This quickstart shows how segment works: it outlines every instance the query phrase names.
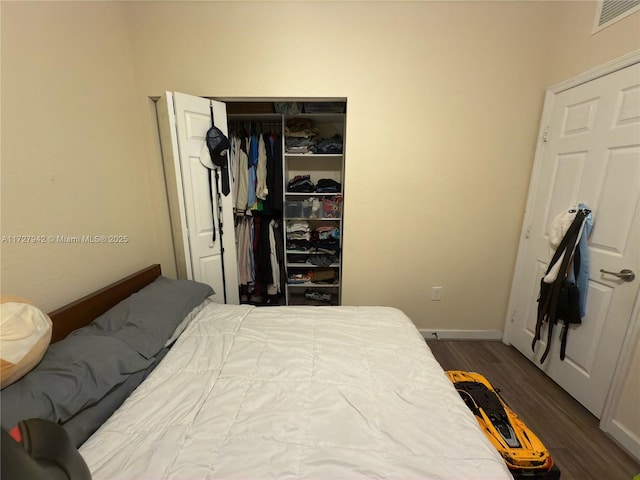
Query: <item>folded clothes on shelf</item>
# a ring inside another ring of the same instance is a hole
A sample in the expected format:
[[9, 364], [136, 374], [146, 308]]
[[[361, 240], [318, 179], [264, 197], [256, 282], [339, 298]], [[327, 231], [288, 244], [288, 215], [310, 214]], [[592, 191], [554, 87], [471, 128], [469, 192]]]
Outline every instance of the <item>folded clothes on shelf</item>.
[[290, 273], [288, 277], [288, 284], [301, 284], [306, 283], [311, 281], [314, 275], [314, 271], [310, 271], [302, 273]]
[[285, 148], [287, 153], [293, 153], [304, 154], [312, 152], [312, 149], [315, 145], [315, 141], [313, 138], [295, 137], [285, 137]]
[[312, 119], [308, 118], [301, 118], [292, 118], [287, 120], [285, 127], [285, 137], [314, 137], [318, 135], [319, 131], [314, 125]]
[[287, 223], [286, 228], [286, 236], [288, 240], [311, 240], [311, 234], [312, 230], [308, 222], [302, 221], [293, 222]]
[[317, 137], [319, 130], [313, 126], [313, 123], [311, 119], [303, 118], [292, 118], [287, 121], [285, 129], [285, 150], [289, 153], [308, 153], [312, 152], [312, 148], [318, 143]]
[[311, 244], [308, 240], [300, 239], [287, 239], [286, 246], [287, 250], [302, 252], [307, 252], [311, 249]]
[[329, 238], [333, 238], [338, 239], [340, 238], [340, 232], [339, 228], [333, 225], [327, 225], [323, 226], [320, 226], [314, 229], [315, 234], [316, 232], [318, 240], [325, 240]]
[[305, 193], [309, 193], [314, 192], [316, 188], [314, 184], [310, 179], [310, 175], [298, 175], [289, 180], [287, 186], [287, 191], [292, 192]]
[[336, 134], [331, 137], [326, 139], [322, 139], [315, 143], [310, 146], [310, 151], [315, 154], [343, 154], [343, 140], [342, 135]]
[[325, 254], [319, 254], [317, 255], [310, 255], [306, 261], [314, 265], [323, 267], [327, 267], [331, 265], [339, 262], [339, 258], [337, 255]]
[[292, 254], [288, 254], [287, 259], [288, 263], [294, 263], [303, 264], [309, 262], [309, 256], [308, 254], [298, 253], [294, 253]]
[[319, 179], [316, 185], [316, 193], [341, 193], [341, 183], [333, 179], [327, 178]]

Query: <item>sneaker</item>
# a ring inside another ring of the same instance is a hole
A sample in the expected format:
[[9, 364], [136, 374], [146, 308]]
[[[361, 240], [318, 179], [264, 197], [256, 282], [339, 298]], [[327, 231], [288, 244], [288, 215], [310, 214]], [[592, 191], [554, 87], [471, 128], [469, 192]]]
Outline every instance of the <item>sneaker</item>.
[[309, 300], [314, 300], [329, 303], [332, 301], [332, 294], [328, 293], [322, 293], [317, 291], [307, 290], [306, 290], [304, 294], [305, 298]]

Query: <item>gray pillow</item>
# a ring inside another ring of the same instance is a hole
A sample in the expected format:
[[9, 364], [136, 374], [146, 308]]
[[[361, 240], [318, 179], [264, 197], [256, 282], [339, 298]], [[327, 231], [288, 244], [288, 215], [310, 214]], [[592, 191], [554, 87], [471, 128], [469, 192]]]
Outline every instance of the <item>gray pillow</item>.
[[98, 333], [111, 335], [124, 341], [146, 358], [152, 358], [161, 350], [176, 328], [194, 308], [215, 292], [209, 285], [193, 281], [170, 279], [161, 275], [152, 283], [124, 300], [96, 319], [90, 326], [89, 332], [93, 334]]
[[61, 341], [50, 345], [41, 362], [30, 372], [17, 382], [4, 389], [0, 395], [1, 407], [1, 422], [3, 427], [8, 430], [14, 427], [20, 420], [32, 418], [42, 418], [57, 422], [65, 422], [81, 410], [99, 400], [117, 385], [121, 384], [132, 374], [146, 369], [154, 362], [145, 358], [123, 341], [117, 338], [100, 335], [77, 334], [78, 330]]
[[[176, 328], [191, 311], [214, 292], [210, 286], [198, 282], [183, 280], [175, 280], [160, 276], [155, 281], [116, 305], [89, 325], [73, 332], [64, 340], [50, 345], [41, 362], [23, 378], [4, 389], [0, 395], [2, 427], [12, 429], [19, 420], [37, 417], [64, 423], [85, 409], [90, 407], [127, 380], [129, 376], [146, 370], [154, 361]], [[115, 400], [114, 396], [104, 403]]]
[[169, 350], [168, 348], [163, 348], [153, 360], [153, 363], [146, 369], [132, 374], [122, 383], [116, 386], [112, 389], [103, 397], [95, 403], [88, 406], [79, 412], [62, 424], [67, 433], [76, 447], [78, 447], [104, 423], [111, 415], [150, 373], [158, 364]]

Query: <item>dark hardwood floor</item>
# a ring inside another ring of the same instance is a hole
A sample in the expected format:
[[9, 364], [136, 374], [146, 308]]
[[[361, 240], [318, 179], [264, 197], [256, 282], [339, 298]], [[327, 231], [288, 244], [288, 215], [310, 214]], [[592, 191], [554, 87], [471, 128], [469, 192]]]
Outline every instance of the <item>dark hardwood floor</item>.
[[427, 340], [428, 344], [437, 360], [445, 370], [462, 370], [473, 371], [483, 374], [501, 394], [506, 402], [541, 440], [549, 450], [556, 464], [561, 471], [561, 480], [630, 480], [640, 472], [640, 464], [616, 444], [609, 436], [599, 429], [597, 419], [561, 388], [514, 348], [497, 341], [463, 341]]

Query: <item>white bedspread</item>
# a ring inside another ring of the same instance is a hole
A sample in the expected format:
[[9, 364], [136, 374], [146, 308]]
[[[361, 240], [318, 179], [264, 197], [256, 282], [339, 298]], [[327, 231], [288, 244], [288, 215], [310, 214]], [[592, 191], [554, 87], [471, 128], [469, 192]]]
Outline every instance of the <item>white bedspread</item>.
[[197, 316], [159, 366], [114, 415], [79, 449], [96, 480], [159, 479], [191, 480], [218, 479], [393, 479], [512, 480], [501, 458], [491, 446], [410, 320], [397, 309], [381, 307], [254, 307], [210, 304]]

